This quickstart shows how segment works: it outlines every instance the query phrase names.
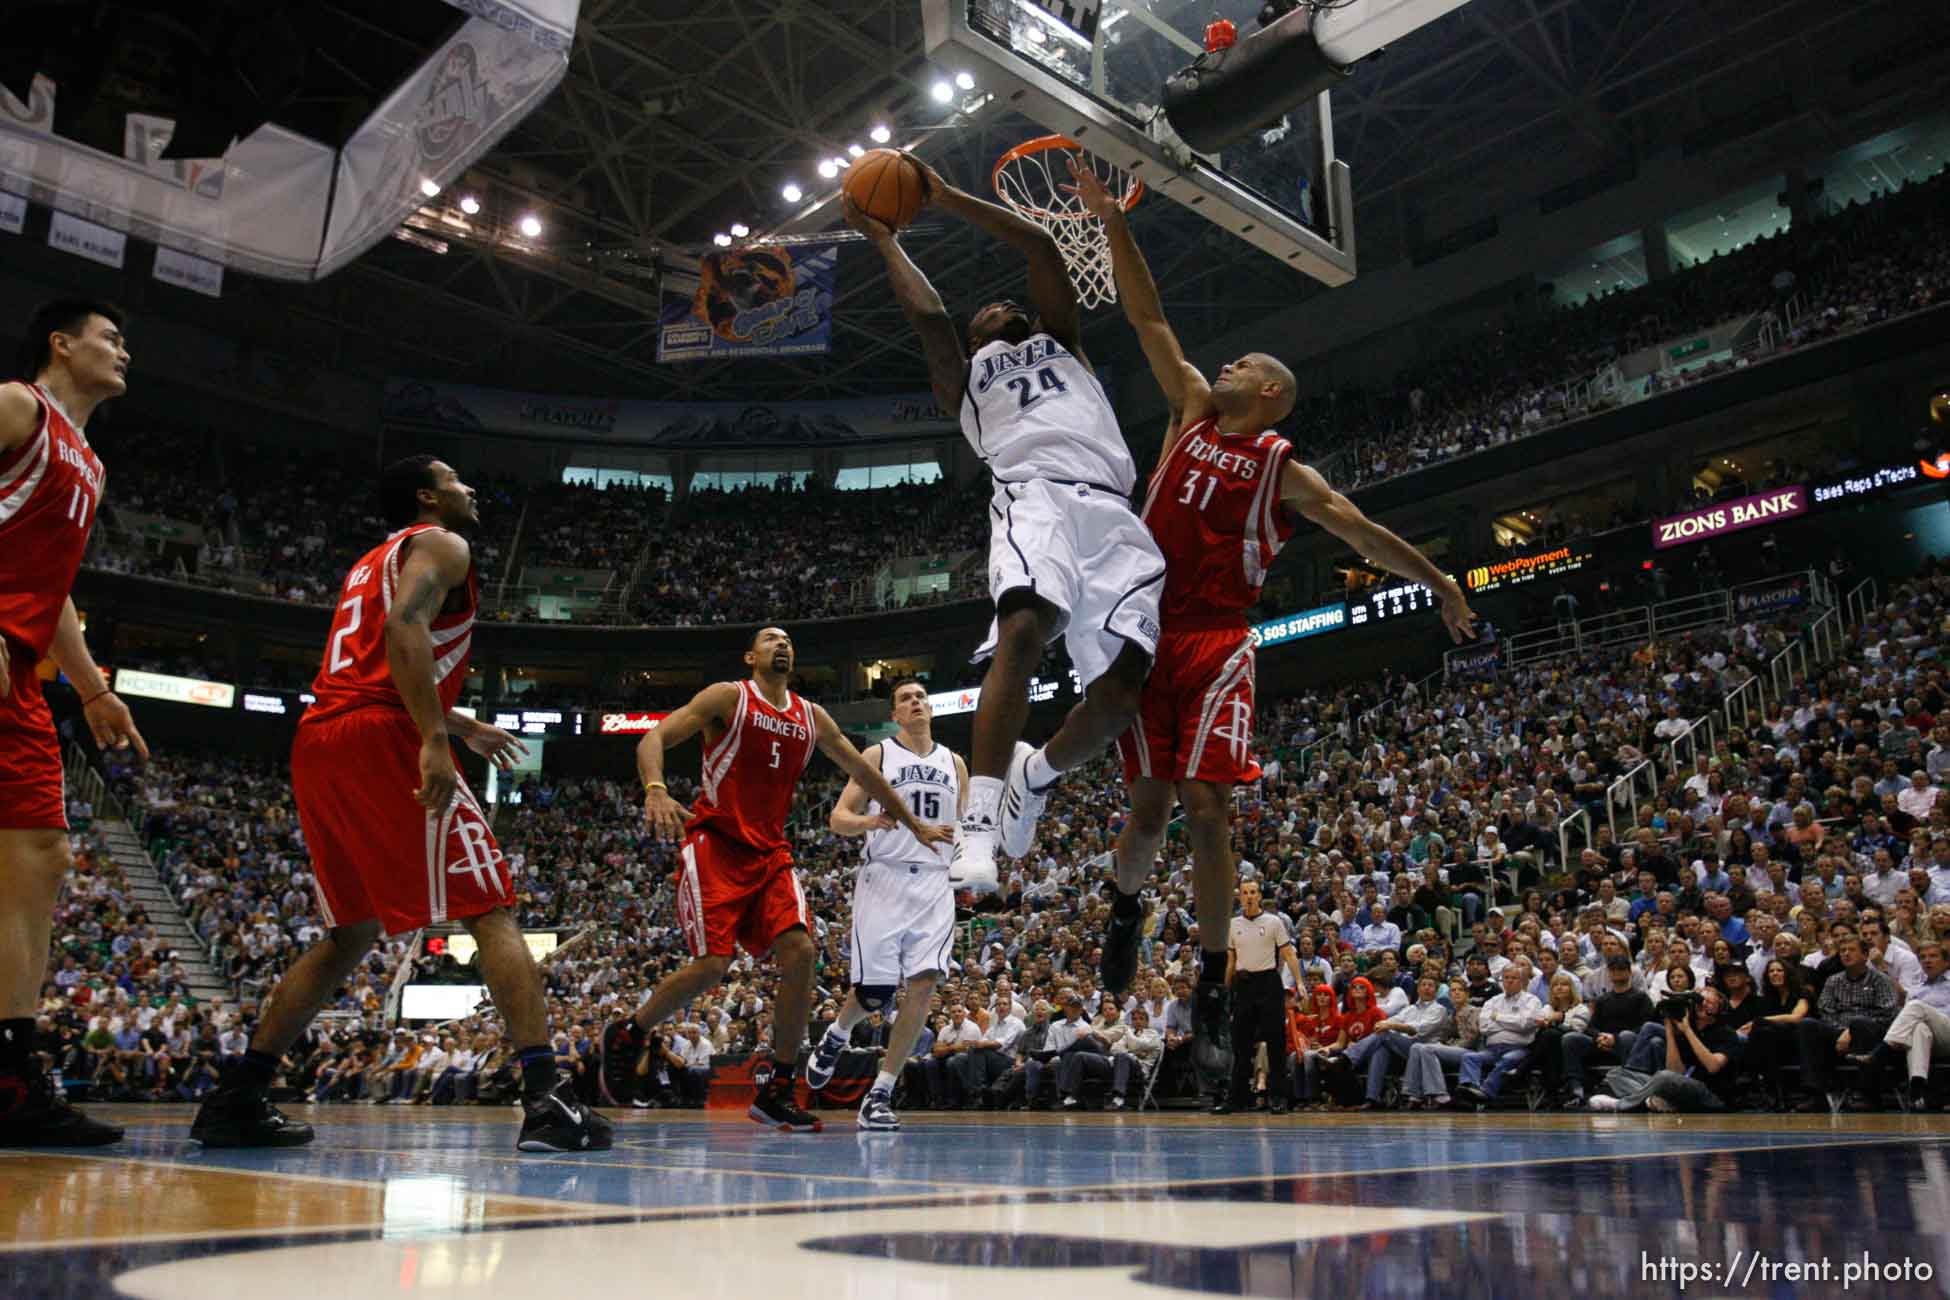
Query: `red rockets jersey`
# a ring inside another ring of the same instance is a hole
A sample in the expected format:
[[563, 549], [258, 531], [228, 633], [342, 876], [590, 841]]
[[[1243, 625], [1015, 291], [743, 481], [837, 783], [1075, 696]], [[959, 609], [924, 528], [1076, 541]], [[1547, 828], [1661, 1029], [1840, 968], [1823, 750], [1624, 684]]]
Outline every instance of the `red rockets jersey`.
[[[343, 584], [321, 667], [311, 688], [315, 697], [301, 721], [308, 724], [370, 705], [385, 705], [404, 711], [404, 702], [393, 682], [387, 656], [385, 622], [395, 597], [410, 538], [438, 528], [435, 524], [417, 524], [394, 533], [355, 564]], [[478, 598], [478, 577], [470, 560], [466, 607], [461, 613], [440, 613], [431, 624], [435, 682], [443, 712], [454, 708], [464, 685]]]
[[1167, 560], [1167, 575], [1160, 609], [1166, 630], [1244, 626], [1246, 612], [1257, 599], [1274, 558], [1298, 524], [1280, 502], [1280, 478], [1293, 448], [1274, 432], [1221, 434], [1213, 415], [1185, 429], [1153, 476], [1141, 516]]
[[817, 744], [811, 703], [788, 691], [787, 706], [781, 711], [768, 703], [750, 679], [739, 683], [739, 704], [724, 734], [704, 752], [701, 795], [693, 802], [693, 815], [686, 831], [706, 829], [765, 853], [786, 849], [785, 821], [797, 782]]
[[0, 635], [26, 648], [35, 659], [45, 657], [82, 560], [100, 504], [105, 474], [103, 464], [54, 399], [40, 387], [27, 385], [42, 409], [39, 428], [24, 444], [0, 459]]

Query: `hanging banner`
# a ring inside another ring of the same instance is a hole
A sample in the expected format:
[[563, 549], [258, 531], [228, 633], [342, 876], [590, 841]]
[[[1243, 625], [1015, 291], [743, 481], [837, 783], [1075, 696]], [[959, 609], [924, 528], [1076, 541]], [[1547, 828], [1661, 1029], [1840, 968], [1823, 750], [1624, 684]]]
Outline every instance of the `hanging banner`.
[[0, 193], [0, 231], [16, 234], [23, 232], [27, 208], [27, 203], [24, 197], [9, 193]]
[[688, 300], [671, 303], [663, 312], [658, 347], [658, 361], [678, 362], [736, 356], [786, 356], [823, 354], [829, 351], [837, 246], [784, 248], [764, 246], [720, 250], [700, 257], [697, 289]]
[[182, 288], [214, 298], [222, 296], [223, 264], [165, 247], [157, 246], [153, 273], [155, 278]]
[[1770, 614], [1806, 605], [1809, 597], [1807, 578], [1802, 574], [1794, 574], [1776, 581], [1743, 585], [1732, 590], [1735, 617], [1746, 617]]
[[1653, 547], [1659, 549], [1681, 545], [1753, 527], [1779, 522], [1805, 513], [1809, 503], [1809, 491], [1805, 485], [1797, 485], [1735, 500], [1674, 516], [1655, 520], [1653, 524]]
[[127, 235], [59, 211], [51, 217], [48, 242], [50, 246], [116, 269], [122, 268], [125, 260]]
[[1465, 647], [1446, 651], [1444, 658], [1444, 678], [1451, 681], [1461, 678], [1477, 678], [1493, 676], [1499, 667], [1501, 656], [1499, 643]]

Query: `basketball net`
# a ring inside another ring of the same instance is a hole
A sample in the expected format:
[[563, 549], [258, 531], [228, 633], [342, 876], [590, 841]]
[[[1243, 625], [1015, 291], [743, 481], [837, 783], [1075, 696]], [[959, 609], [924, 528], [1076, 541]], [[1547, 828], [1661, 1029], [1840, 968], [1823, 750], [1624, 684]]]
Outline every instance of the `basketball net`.
[[1085, 152], [1068, 137], [1053, 135], [1029, 141], [1005, 153], [996, 163], [992, 180], [999, 199], [1019, 215], [1039, 225], [1053, 237], [1063, 257], [1082, 307], [1093, 308], [1118, 301], [1109, 244], [1102, 220], [1091, 214], [1073, 188], [1068, 165], [1073, 156], [1090, 167], [1127, 212], [1143, 194], [1143, 183], [1123, 169]]

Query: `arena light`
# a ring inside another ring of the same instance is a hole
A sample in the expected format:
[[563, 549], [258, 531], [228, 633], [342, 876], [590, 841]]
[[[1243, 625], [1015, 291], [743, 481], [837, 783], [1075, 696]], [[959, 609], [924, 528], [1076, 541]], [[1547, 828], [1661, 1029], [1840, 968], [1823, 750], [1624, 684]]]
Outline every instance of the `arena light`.
[[539, 217], [531, 213], [523, 216], [520, 220], [518, 227], [519, 231], [524, 237], [532, 239], [539, 237], [543, 230], [543, 225]]
[[891, 140], [892, 136], [890, 128], [883, 124], [876, 124], [870, 131], [870, 138], [877, 144], [885, 145]]
[[467, 195], [460, 199], [459, 205], [462, 212], [470, 216], [479, 214], [481, 207], [480, 201], [471, 195]]
[[787, 203], [798, 203], [803, 197], [803, 192], [797, 184], [789, 181], [783, 187], [781, 193]]
[[730, 233], [732, 237], [741, 239], [750, 235], [750, 227], [741, 221], [730, 225]]
[[847, 146], [847, 154], [850, 158], [855, 159], [862, 157], [865, 151], [863, 147], [855, 143]]
[[835, 155], [830, 161], [839, 169], [843, 170], [851, 166], [851, 159], [844, 155]]
[[955, 74], [955, 85], [964, 92], [975, 90], [976, 84], [974, 76], [965, 70]]
[[730, 247], [733, 241], [731, 235], [723, 232], [719, 232], [713, 235], [713, 244], [719, 247]]
[[821, 162], [818, 166], [818, 172], [821, 177], [829, 180], [837, 177], [839, 170], [838, 166], [831, 158]]
[[421, 194], [429, 198], [437, 197], [442, 188], [430, 178], [424, 178], [420, 185]]
[[952, 100], [954, 93], [954, 87], [945, 79], [934, 82], [931, 88], [931, 94], [936, 103], [947, 104]]

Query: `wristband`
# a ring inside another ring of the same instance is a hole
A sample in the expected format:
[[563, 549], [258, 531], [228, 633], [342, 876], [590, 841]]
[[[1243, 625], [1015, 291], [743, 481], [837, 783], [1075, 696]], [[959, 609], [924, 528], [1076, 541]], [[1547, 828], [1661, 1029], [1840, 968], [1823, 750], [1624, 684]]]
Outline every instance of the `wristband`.
[[664, 789], [667, 793], [668, 787], [664, 782], [660, 781], [644, 782], [644, 788], [646, 793], [653, 789]]
[[96, 700], [115, 693], [112, 689], [105, 689], [81, 701], [81, 707], [85, 707]]

